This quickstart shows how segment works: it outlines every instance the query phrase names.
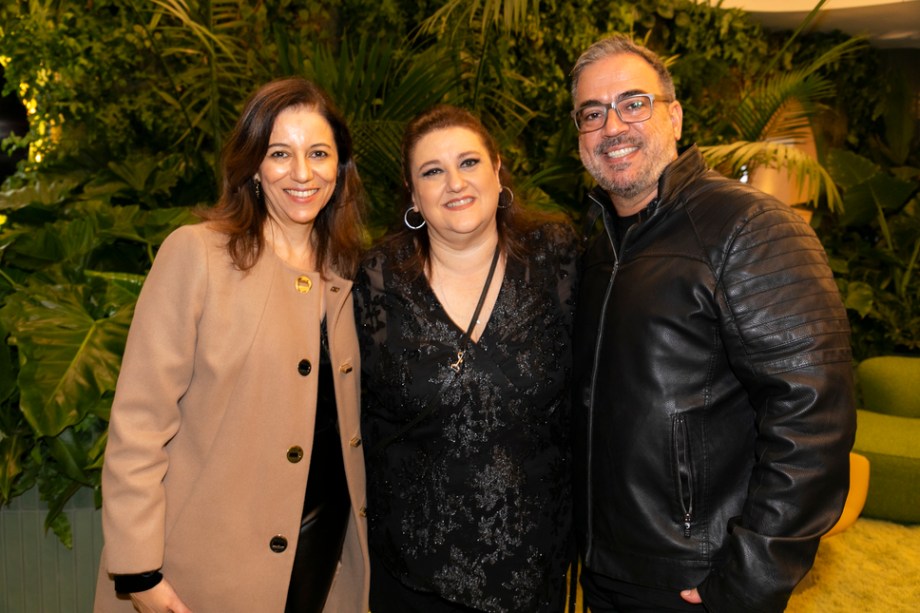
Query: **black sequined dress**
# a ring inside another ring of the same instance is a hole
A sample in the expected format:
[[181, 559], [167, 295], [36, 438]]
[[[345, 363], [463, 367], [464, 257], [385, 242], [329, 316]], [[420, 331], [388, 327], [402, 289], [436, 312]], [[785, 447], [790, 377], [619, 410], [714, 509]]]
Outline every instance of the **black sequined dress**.
[[[411, 588], [432, 592], [446, 599], [485, 611], [538, 612], [556, 610], [564, 599], [565, 573], [571, 550], [570, 454], [569, 450], [571, 338], [576, 258], [574, 233], [566, 227], [550, 223], [525, 237], [533, 251], [526, 264], [509, 257], [497, 302], [480, 340], [468, 348], [460, 374], [449, 369], [465, 331], [450, 320], [423, 275], [413, 280], [394, 271], [391, 262], [407, 254], [372, 251], [355, 282], [355, 308], [362, 354], [362, 424], [368, 476], [368, 515], [372, 560]], [[382, 449], [379, 444], [392, 438], [434, 401], [438, 408]]]

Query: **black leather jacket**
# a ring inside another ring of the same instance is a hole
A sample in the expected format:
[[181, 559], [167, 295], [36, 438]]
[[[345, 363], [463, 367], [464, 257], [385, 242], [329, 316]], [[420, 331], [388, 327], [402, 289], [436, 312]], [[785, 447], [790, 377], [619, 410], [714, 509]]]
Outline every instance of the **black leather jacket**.
[[758, 191], [707, 169], [695, 145], [670, 164], [659, 181], [659, 195], [617, 245], [610, 201], [600, 188], [588, 196], [597, 222], [589, 229], [575, 325], [576, 505], [581, 552], [587, 568], [621, 581], [676, 590], [698, 586], [709, 611], [782, 611], [794, 586], [812, 565], [820, 536], [838, 520], [848, 491], [849, 458], [856, 429], [848, 320], [822, 247], [811, 228], [790, 208]]

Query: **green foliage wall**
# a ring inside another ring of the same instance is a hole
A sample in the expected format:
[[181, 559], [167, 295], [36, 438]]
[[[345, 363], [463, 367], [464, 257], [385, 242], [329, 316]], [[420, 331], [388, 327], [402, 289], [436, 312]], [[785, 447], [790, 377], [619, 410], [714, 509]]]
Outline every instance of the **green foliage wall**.
[[[840, 41], [819, 38], [783, 47], [788, 35], [767, 35], [741, 12], [684, 0], [585, 0], [578, 2], [519, 0], [265, 0], [255, 3], [232, 0], [14, 0], [0, 7], [0, 56], [9, 86], [34, 107], [29, 134], [9, 138], [6, 147], [30, 147], [32, 157], [1, 187], [0, 208], [0, 335], [8, 341], [0, 347], [0, 503], [36, 486], [49, 506], [48, 524], [67, 543], [70, 532], [60, 508], [81, 487], [97, 489], [107, 421], [126, 333], [139, 287], [161, 241], [177, 225], [193, 221], [192, 208], [212, 204], [218, 196], [220, 145], [250, 91], [274, 77], [296, 74], [317, 80], [338, 101], [353, 131], [359, 168], [372, 201], [371, 220], [375, 233], [401, 217], [398, 145], [405, 120], [435, 102], [447, 101], [477, 110], [498, 138], [505, 163], [516, 177], [516, 193], [538, 206], [563, 208], [578, 217], [582, 196], [590, 184], [577, 157], [576, 135], [571, 123], [568, 72], [583, 48], [610, 32], [628, 32], [669, 58], [685, 111], [685, 143], [721, 144], [737, 137], [729, 118], [769, 62], [777, 59], [771, 74], [781, 73]], [[918, 349], [920, 322], [904, 320], [907, 299], [916, 300], [915, 249], [916, 174], [902, 170], [907, 193], [902, 202], [881, 204], [874, 215], [845, 227], [826, 214], [828, 227], [859, 234], [862, 252], [846, 252], [844, 237], [832, 255], [857, 324], [868, 317], [874, 324], [857, 343], [861, 351]], [[876, 102], [886, 90], [869, 52], [838, 65], [833, 79], [849, 88], [846, 105], [852, 124], [829, 99], [826, 117], [845, 134], [830, 144], [866, 153], [881, 119]], [[896, 293], [865, 295], [886, 218], [901, 216], [889, 236], [898, 238], [897, 257], [884, 260]], [[916, 168], [916, 154], [898, 161], [898, 168]], [[878, 172], [892, 174], [887, 163]]]

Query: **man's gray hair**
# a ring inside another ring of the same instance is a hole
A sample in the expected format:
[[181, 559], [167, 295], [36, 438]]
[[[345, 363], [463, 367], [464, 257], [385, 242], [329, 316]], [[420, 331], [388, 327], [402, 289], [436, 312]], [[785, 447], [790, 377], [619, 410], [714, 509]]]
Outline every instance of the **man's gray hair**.
[[638, 44], [625, 35], [617, 34], [594, 43], [578, 58], [571, 72], [572, 79], [571, 94], [574, 102], [576, 96], [578, 83], [581, 74], [587, 66], [613, 55], [624, 54], [633, 54], [645, 60], [657, 73], [663, 89], [662, 93], [672, 100], [676, 99], [676, 95], [673, 80], [662, 59], [655, 53], [646, 47]]

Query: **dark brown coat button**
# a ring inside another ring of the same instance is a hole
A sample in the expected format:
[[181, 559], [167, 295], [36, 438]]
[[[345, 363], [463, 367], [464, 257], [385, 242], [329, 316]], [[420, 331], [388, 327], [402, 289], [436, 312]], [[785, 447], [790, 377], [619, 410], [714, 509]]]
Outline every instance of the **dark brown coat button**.
[[304, 454], [303, 449], [299, 446], [293, 446], [288, 449], [287, 453], [287, 457], [288, 461], [292, 463], [296, 463], [300, 462], [303, 458]]
[[309, 375], [312, 369], [312, 366], [309, 360], [304, 359], [299, 362], [298, 367], [298, 372], [303, 376]]
[[270, 548], [273, 552], [278, 553], [284, 552], [286, 550], [288, 543], [287, 539], [282, 536], [278, 535], [273, 537], [270, 541]]

